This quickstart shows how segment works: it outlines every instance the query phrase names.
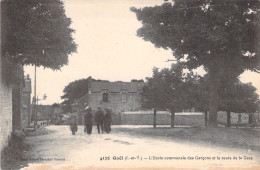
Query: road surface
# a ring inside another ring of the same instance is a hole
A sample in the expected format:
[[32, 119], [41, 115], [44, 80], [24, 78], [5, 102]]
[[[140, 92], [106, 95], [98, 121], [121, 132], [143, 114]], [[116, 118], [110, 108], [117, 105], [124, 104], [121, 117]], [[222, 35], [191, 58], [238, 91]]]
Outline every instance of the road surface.
[[109, 134], [98, 134], [95, 125], [93, 128], [93, 132], [90, 136], [83, 131], [83, 126], [79, 126], [79, 129], [75, 136], [71, 135], [69, 126], [48, 126], [47, 128], [54, 132], [46, 135], [27, 137], [25, 142], [31, 145], [29, 150], [25, 152], [22, 160], [30, 163], [22, 169], [37, 169], [44, 166], [51, 170], [50, 166], [54, 169], [67, 167], [71, 168], [98, 167], [181, 167], [198, 167], [221, 166], [241, 166], [245, 167], [259, 164], [259, 159], [254, 152], [243, 149], [228, 148], [205, 146], [189, 143], [183, 143], [177, 142], [171, 139], [163, 138], [143, 137], [131, 136], [127, 134], [118, 132], [113, 132]]

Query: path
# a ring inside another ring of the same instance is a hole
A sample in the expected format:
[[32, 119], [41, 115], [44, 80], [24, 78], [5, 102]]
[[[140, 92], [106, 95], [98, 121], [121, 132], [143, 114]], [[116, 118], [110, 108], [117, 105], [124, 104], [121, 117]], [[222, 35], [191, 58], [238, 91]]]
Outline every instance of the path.
[[[93, 135], [88, 135], [83, 132], [83, 126], [80, 126], [78, 132], [74, 137], [71, 133], [68, 126], [49, 126], [48, 129], [55, 132], [46, 135], [30, 137], [26, 137], [26, 142], [30, 144], [31, 146], [30, 150], [24, 153], [23, 160], [31, 163], [23, 169], [34, 169], [40, 166], [40, 164], [49, 164], [56, 167], [63, 166], [70, 166], [76, 168], [93, 166], [96, 167], [171, 167], [194, 167], [223, 166], [249, 166], [259, 163], [259, 158], [257, 161], [255, 153], [242, 149], [215, 147], [204, 146], [193, 144], [182, 143], [171, 140], [156, 138], [131, 136], [125, 133], [113, 132], [110, 134], [97, 134], [96, 127], [93, 127]], [[233, 160], [235, 155], [238, 160]], [[216, 160], [219, 156], [220, 160]], [[241, 161], [238, 157], [242, 157]]]

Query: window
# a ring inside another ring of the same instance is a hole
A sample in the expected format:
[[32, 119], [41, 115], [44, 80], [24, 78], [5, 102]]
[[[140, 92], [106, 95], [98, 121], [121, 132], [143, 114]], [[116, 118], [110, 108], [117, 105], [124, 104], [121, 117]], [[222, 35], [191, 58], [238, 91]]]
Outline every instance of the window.
[[108, 102], [108, 94], [109, 93], [105, 92], [103, 94], [103, 102]]
[[122, 93], [122, 102], [125, 103], [127, 102], [127, 94], [126, 93]]
[[126, 103], [127, 101], [127, 94], [126, 90], [121, 90], [121, 99], [122, 103]]

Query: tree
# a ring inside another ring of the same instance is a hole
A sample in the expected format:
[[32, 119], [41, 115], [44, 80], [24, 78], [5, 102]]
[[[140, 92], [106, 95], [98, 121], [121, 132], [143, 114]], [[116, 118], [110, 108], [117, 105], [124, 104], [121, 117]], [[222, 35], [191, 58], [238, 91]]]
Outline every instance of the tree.
[[65, 100], [61, 103], [64, 104], [66, 106], [65, 110], [67, 111], [71, 111], [71, 105], [75, 100], [80, 98], [84, 96], [84, 95], [88, 93], [88, 88], [89, 80], [92, 78], [90, 77], [86, 79], [82, 79], [74, 81], [70, 83], [66, 86], [65, 87], [63, 91], [64, 95], [60, 97], [60, 98]]
[[[181, 85], [183, 80], [182, 79], [182, 74], [183, 66], [179, 63], [175, 65], [173, 64], [171, 69], [165, 68], [160, 71], [159, 70], [158, 68], [154, 68], [153, 71], [153, 77], [151, 78], [147, 78], [147, 82], [144, 86], [142, 91], [142, 95], [144, 99], [142, 105], [145, 109], [146, 108], [169, 109], [173, 98], [178, 98], [177, 93], [179, 94], [177, 90], [175, 90], [182, 86]], [[176, 93], [175, 95], [173, 94]]]
[[58, 103], [54, 103], [50, 106], [55, 107], [59, 107], [61, 105]]
[[257, 89], [250, 83], [246, 83], [246, 84], [237, 82], [236, 86], [238, 86], [233, 89], [237, 89], [238, 92], [237, 96], [239, 99], [237, 103], [237, 106], [235, 112], [241, 113], [247, 113], [249, 114], [249, 118], [248, 123], [251, 124], [253, 123], [253, 113], [255, 113], [258, 109], [259, 102], [259, 97], [257, 93], [256, 92]]
[[66, 16], [65, 13], [63, 2], [59, 0], [5, 0], [1, 2], [2, 22], [1, 26], [2, 36], [2, 55], [10, 60], [24, 65], [33, 64], [33, 65], [47, 67], [53, 69], [59, 69], [68, 63], [68, 55], [76, 51], [76, 45], [72, 37], [74, 30], [70, 28], [71, 23], [71, 19]]
[[137, 31], [137, 35], [145, 40], [153, 43], [156, 47], [160, 47], [172, 50], [174, 55], [178, 60], [187, 57], [186, 65], [189, 69], [193, 69], [203, 65], [209, 76], [209, 108], [210, 114], [209, 121], [209, 125], [213, 127], [217, 126], [217, 106], [218, 97], [217, 93], [221, 78], [225, 77], [234, 82], [238, 75], [247, 69], [259, 72], [260, 68], [259, 46], [260, 46], [258, 31], [260, 27], [259, 18], [259, 0], [245, 0], [241, 1], [229, 0], [175, 0], [173, 5], [170, 3], [165, 3], [160, 6], [150, 7], [146, 7], [142, 9], [131, 8], [132, 11], [136, 13], [138, 20], [144, 25]]
[[69, 83], [63, 90], [64, 95], [60, 98], [65, 100], [60, 104], [66, 105], [64, 106], [64, 110], [67, 112], [70, 112], [71, 110], [71, 104], [74, 103], [75, 100], [79, 99], [88, 93], [89, 89], [89, 83], [90, 81], [105, 82], [110, 82], [106, 80], [102, 80], [98, 79], [98, 80], [91, 78], [93, 77], [88, 77], [88, 78], [76, 80], [72, 82]]
[[193, 72], [188, 73], [184, 73], [184, 65], [180, 62], [176, 62], [178, 63], [172, 64], [171, 69], [165, 68], [160, 71], [156, 68], [153, 69], [153, 78], [147, 78], [147, 81], [142, 90], [142, 94], [143, 98], [142, 107], [145, 108], [150, 108], [166, 110], [164, 109], [170, 109], [174, 120], [174, 115], [176, 111], [181, 111], [184, 109], [195, 107], [196, 103], [194, 98], [198, 95], [198, 91], [196, 90], [198, 86], [198, 76], [193, 74]]
[[[258, 108], [259, 98], [258, 94], [256, 92], [256, 88], [250, 83], [244, 83], [240, 82], [237, 78], [237, 82], [233, 84], [222, 84], [223, 91], [220, 91], [219, 96], [219, 106], [218, 110], [221, 111], [226, 111], [227, 113], [227, 127], [231, 127], [231, 112], [240, 113], [254, 113], [256, 112]], [[249, 114], [249, 124], [251, 123], [250, 120], [251, 114]]]

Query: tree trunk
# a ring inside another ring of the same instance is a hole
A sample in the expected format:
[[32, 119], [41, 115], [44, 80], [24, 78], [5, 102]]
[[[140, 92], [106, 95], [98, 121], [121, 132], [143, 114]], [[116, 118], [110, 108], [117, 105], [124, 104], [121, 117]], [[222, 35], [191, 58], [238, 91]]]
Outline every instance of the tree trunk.
[[156, 109], [154, 107], [154, 112], [153, 123], [153, 127], [156, 128]]
[[209, 98], [209, 124], [207, 124], [211, 127], [217, 127], [217, 99], [218, 101], [217, 96], [218, 96], [217, 92], [218, 80], [217, 82], [218, 77], [216, 73], [217, 72], [210, 72], [210, 81]]
[[249, 113], [248, 121], [248, 125], [249, 123], [250, 125], [253, 124], [253, 114]]
[[207, 125], [208, 119], [208, 115], [206, 110], [204, 113], [205, 119], [205, 128]]
[[175, 110], [173, 108], [171, 111], [171, 128], [174, 128], [175, 114]]
[[227, 111], [227, 127], [231, 127], [231, 112], [229, 111]]
[[238, 120], [237, 125], [240, 125], [241, 123], [241, 113], [239, 113], [238, 116]]

